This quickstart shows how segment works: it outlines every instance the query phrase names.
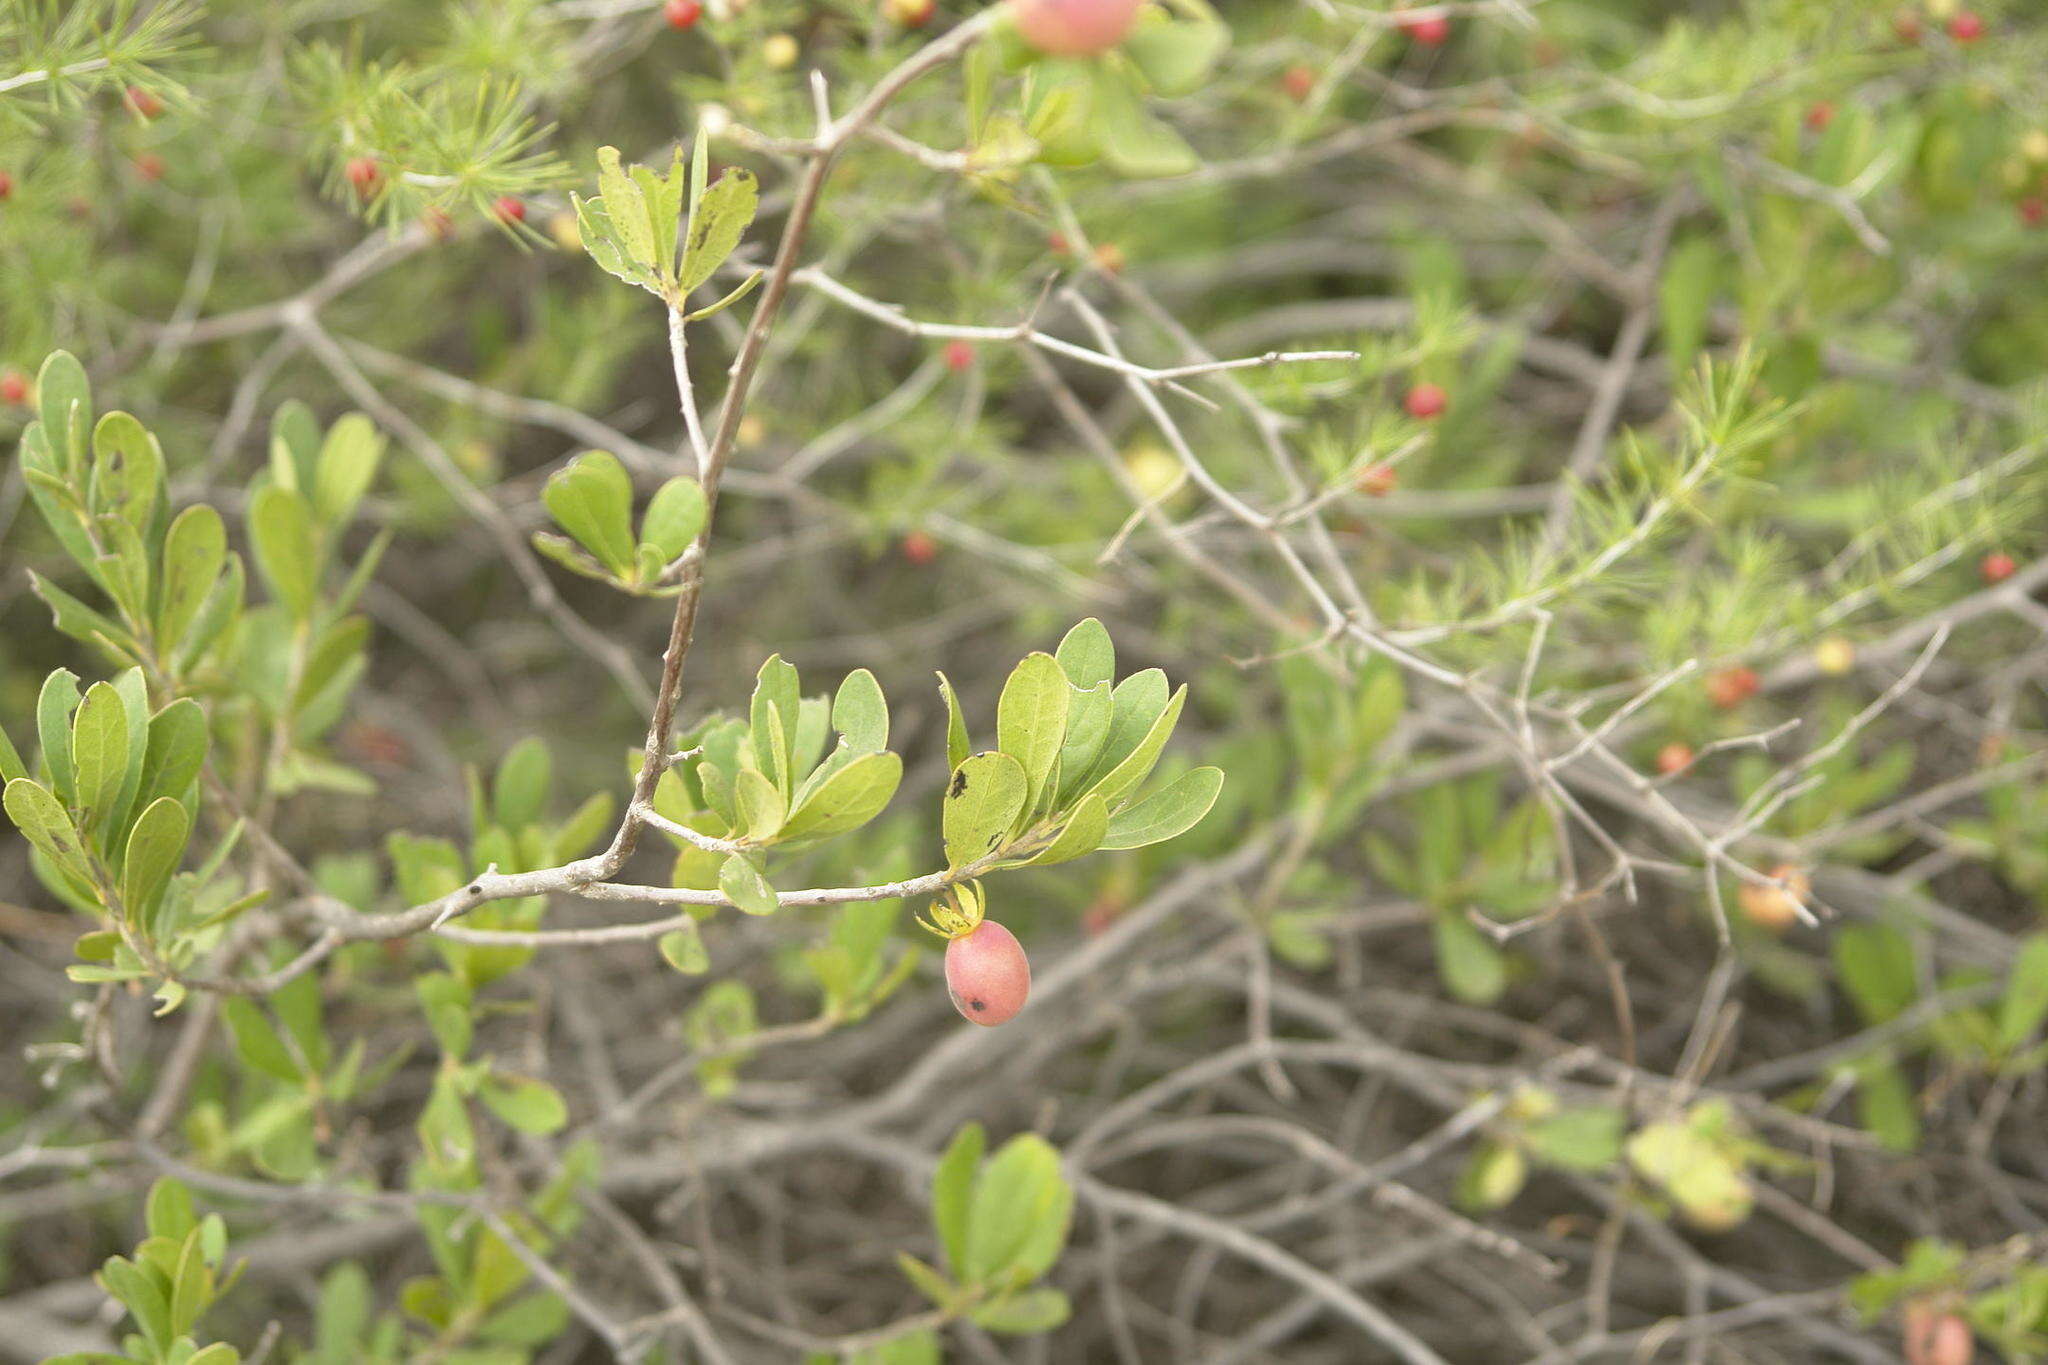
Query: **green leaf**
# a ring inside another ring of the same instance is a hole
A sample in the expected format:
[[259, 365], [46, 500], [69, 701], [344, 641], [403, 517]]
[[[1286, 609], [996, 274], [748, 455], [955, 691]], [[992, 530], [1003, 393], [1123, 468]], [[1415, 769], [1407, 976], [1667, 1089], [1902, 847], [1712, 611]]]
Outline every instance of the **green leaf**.
[[316, 534], [309, 505], [301, 494], [273, 483], [256, 492], [248, 511], [248, 528], [259, 571], [273, 596], [301, 623], [310, 619], [315, 603], [319, 573]]
[[1107, 849], [1129, 849], [1161, 842], [1186, 832], [1207, 815], [1220, 792], [1225, 774], [1216, 767], [1203, 767], [1192, 770], [1156, 792], [1116, 813], [1100, 846]]
[[1672, 247], [1665, 258], [1659, 292], [1661, 328], [1665, 353], [1674, 381], [1683, 381], [1690, 373], [1706, 335], [1709, 314], [1721, 277], [1721, 247], [1711, 236], [1689, 236]]
[[948, 1265], [957, 1274], [964, 1274], [967, 1262], [971, 1204], [975, 1175], [980, 1165], [986, 1146], [985, 1132], [979, 1123], [969, 1122], [958, 1131], [935, 1168], [931, 1188], [932, 1218]]
[[761, 664], [750, 702], [749, 718], [751, 746], [756, 765], [764, 775], [771, 776], [782, 791], [789, 792], [792, 786], [792, 758], [795, 751], [795, 728], [801, 713], [800, 682], [797, 670], [778, 655], [772, 655]]
[[939, 1307], [947, 1308], [960, 1297], [959, 1289], [935, 1269], [908, 1253], [899, 1251], [897, 1255], [897, 1264], [916, 1289]]
[[1921, 1129], [1916, 1099], [1904, 1073], [1889, 1057], [1878, 1055], [1857, 1066], [1856, 1108], [1859, 1122], [1888, 1150], [1899, 1153], [1910, 1153], [1920, 1145]]
[[233, 1037], [238, 1056], [251, 1069], [292, 1084], [303, 1082], [303, 1074], [278, 1033], [256, 1003], [247, 997], [234, 996], [222, 999], [221, 1011]]
[[1880, 1025], [1904, 1011], [1918, 995], [1915, 955], [1907, 936], [1889, 925], [1851, 925], [1838, 930], [1833, 937], [1833, 954], [1842, 986], [1855, 1003], [1867, 1026]]
[[971, 747], [962, 709], [956, 693], [947, 677], [942, 672], [937, 674], [940, 691], [948, 714], [947, 737], [947, 758], [950, 769], [956, 769], [969, 755]]
[[28, 770], [18, 750], [4, 728], [0, 728], [0, 787], [4, 787], [6, 783], [29, 775]]
[[902, 778], [902, 761], [896, 753], [886, 751], [861, 755], [836, 772], [803, 800], [779, 831], [782, 841], [823, 838], [859, 828], [881, 812], [893, 797]]
[[1506, 986], [1506, 963], [1500, 949], [1491, 942], [1460, 911], [1444, 911], [1433, 916], [1434, 936], [1438, 969], [1446, 987], [1457, 999], [1476, 1004], [1490, 1004], [1499, 998]]
[[1139, 12], [1138, 21], [1122, 45], [1121, 54], [1138, 69], [1155, 94], [1171, 98], [1194, 93], [1202, 87], [1214, 65], [1229, 44], [1229, 29], [1209, 14], [1193, 20], [1175, 18], [1159, 7], [1149, 6]]
[[1068, 1320], [1072, 1310], [1067, 1297], [1061, 1290], [1047, 1287], [1014, 1294], [971, 1312], [971, 1321], [992, 1332], [1014, 1335], [1046, 1332], [1057, 1328]]
[[733, 797], [737, 819], [736, 833], [756, 842], [765, 842], [774, 838], [785, 829], [788, 816], [787, 803], [780, 787], [757, 770], [750, 767], [741, 769], [734, 780]]
[[1593, 1106], [1563, 1110], [1528, 1125], [1523, 1134], [1532, 1152], [1547, 1163], [1573, 1171], [1592, 1172], [1603, 1169], [1619, 1159], [1627, 1127], [1627, 1116], [1619, 1109]]
[[1093, 769], [1108, 738], [1114, 714], [1113, 688], [1107, 681], [1098, 681], [1083, 690], [1069, 690], [1065, 733], [1054, 771], [1059, 775], [1058, 791], [1047, 804], [1056, 810], [1070, 804]]
[[728, 167], [713, 184], [693, 201], [681, 266], [678, 272], [678, 298], [685, 297], [708, 279], [734, 251], [757, 212], [758, 194], [755, 176], [744, 168]]
[[162, 558], [162, 586], [156, 621], [159, 650], [167, 653], [174, 649], [193, 623], [219, 577], [227, 556], [226, 532], [219, 512], [207, 504], [198, 504], [179, 514], [171, 523], [166, 536]]
[[678, 477], [665, 482], [654, 494], [643, 517], [639, 540], [654, 547], [664, 565], [681, 556], [703, 531], [707, 516], [706, 501], [702, 488], [696, 480], [686, 477]]
[[39, 694], [37, 706], [37, 727], [43, 762], [50, 774], [51, 787], [58, 799], [67, 803], [75, 799], [76, 788], [72, 758], [71, 717], [81, 702], [77, 675], [60, 668], [47, 675]]
[[568, 1116], [565, 1102], [555, 1088], [541, 1080], [495, 1072], [485, 1078], [478, 1093], [484, 1104], [503, 1121], [519, 1131], [533, 1135], [545, 1135], [558, 1131], [566, 1124]]
[[129, 739], [125, 704], [114, 687], [102, 681], [89, 688], [74, 720], [70, 742], [76, 787], [75, 807], [96, 821], [109, 816], [129, 766]]
[[542, 501], [556, 523], [612, 573], [624, 577], [633, 566], [635, 544], [631, 529], [632, 488], [629, 476], [616, 457], [605, 451], [587, 451], [550, 476], [543, 490]]
[[1092, 793], [1076, 804], [1068, 819], [1051, 842], [1040, 852], [1029, 859], [1026, 865], [1047, 866], [1070, 861], [1093, 852], [1102, 846], [1112, 825], [1107, 806], [1100, 796]]
[[604, 270], [625, 282], [657, 294], [661, 294], [661, 281], [651, 269], [631, 262], [625, 246], [614, 229], [610, 215], [600, 201], [584, 200], [572, 193], [570, 197], [578, 222], [578, 235], [585, 252]]
[[954, 769], [942, 806], [942, 833], [949, 868], [967, 867], [1003, 846], [1027, 806], [1029, 787], [1022, 764], [1007, 753], [987, 752], [970, 757]]
[[1112, 770], [1138, 748], [1169, 703], [1169, 688], [1166, 675], [1157, 668], [1144, 670], [1125, 679], [1115, 687], [1112, 696], [1113, 712], [1110, 730], [1092, 769], [1082, 777], [1076, 789], [1084, 792], [1092, 789]]
[[1054, 655], [1075, 689], [1086, 689], [1101, 683], [1114, 681], [1115, 649], [1108, 632], [1098, 618], [1089, 617], [1075, 624], [1061, 640]]
[[309, 491], [315, 482], [318, 455], [322, 441], [321, 426], [310, 408], [293, 398], [282, 404], [273, 415], [269, 449], [271, 474], [275, 481], [283, 486], [303, 493]]
[[1998, 1024], [1999, 1041], [2005, 1050], [2012, 1051], [2029, 1038], [2048, 1015], [2048, 934], [2036, 934], [2027, 938], [2014, 960], [1999, 1007]]
[[181, 803], [166, 796], [150, 803], [136, 821], [128, 839], [122, 861], [121, 892], [126, 913], [132, 923], [147, 924], [156, 903], [180, 863], [190, 831], [190, 816]]
[[331, 525], [346, 523], [374, 480], [385, 451], [385, 441], [368, 417], [358, 412], [345, 415], [330, 428], [318, 455], [312, 492], [312, 508], [321, 520]]
[[[1186, 686], [1175, 692], [1134, 748], [1101, 776], [1088, 784], [1086, 790], [1097, 793], [1113, 805], [1141, 785], [1154, 767], [1176, 725], [1186, 699]], [[1119, 738], [1118, 725], [1113, 720], [1111, 740], [1098, 764], [1099, 769], [1106, 763]]]
[[1103, 157], [1118, 173], [1135, 178], [1161, 178], [1188, 174], [1200, 165], [1197, 155], [1176, 130], [1149, 112], [1129, 83], [1107, 66], [1100, 68], [1092, 89], [1094, 129], [1100, 138]]
[[889, 713], [886, 698], [877, 680], [869, 670], [862, 668], [847, 675], [835, 696], [831, 716], [833, 726], [842, 736], [846, 749], [858, 754], [876, 753], [886, 748], [889, 734]]
[[758, 867], [742, 855], [734, 854], [726, 859], [719, 871], [719, 889], [740, 911], [755, 915], [772, 915], [779, 907], [779, 901], [773, 888]]
[[117, 516], [140, 536], [150, 536], [164, 485], [164, 459], [156, 441], [137, 419], [125, 412], [109, 412], [101, 418], [93, 432], [94, 459], [92, 475], [91, 503], [95, 510]]
[[1071, 690], [1062, 667], [1052, 655], [1039, 652], [1030, 654], [1012, 671], [998, 699], [997, 748], [1020, 763], [1027, 783], [1023, 815], [1036, 811], [1063, 744]]
[[206, 718], [199, 704], [190, 698], [180, 698], [160, 710], [149, 722], [137, 799], [147, 803], [159, 797], [182, 798], [203, 767], [210, 742]]
[[659, 952], [668, 965], [680, 973], [691, 976], [702, 975], [709, 970], [709, 960], [696, 921], [685, 918], [681, 927], [662, 936], [658, 941]]
[[552, 758], [547, 744], [537, 736], [528, 736], [513, 746], [500, 763], [494, 777], [492, 792], [493, 819], [499, 827], [515, 833], [537, 822], [542, 815], [551, 784]]
[[39, 370], [36, 382], [36, 394], [44, 438], [60, 472], [82, 471], [86, 455], [84, 440], [92, 412], [90, 386], [84, 368], [69, 352], [59, 350], [49, 355]]
[[145, 1224], [151, 1236], [181, 1243], [198, 1227], [198, 1221], [190, 1191], [183, 1183], [172, 1177], [164, 1176], [155, 1181], [150, 1188], [145, 1200]]
[[965, 1281], [980, 1286], [1029, 1283], [1050, 1268], [1066, 1240], [1074, 1197], [1060, 1169], [1058, 1153], [1036, 1134], [1023, 1134], [1011, 1139], [982, 1168], [974, 1186], [968, 1232]]
[[19, 778], [8, 783], [4, 795], [4, 811], [28, 841], [57, 867], [84, 886], [92, 886], [91, 867], [84, 845], [63, 806], [50, 792], [31, 779]]
[[641, 186], [622, 170], [618, 149], [605, 145], [597, 151], [600, 166], [599, 183], [605, 209], [612, 227], [630, 262], [652, 272], [664, 273], [667, 265], [657, 257], [655, 233]]

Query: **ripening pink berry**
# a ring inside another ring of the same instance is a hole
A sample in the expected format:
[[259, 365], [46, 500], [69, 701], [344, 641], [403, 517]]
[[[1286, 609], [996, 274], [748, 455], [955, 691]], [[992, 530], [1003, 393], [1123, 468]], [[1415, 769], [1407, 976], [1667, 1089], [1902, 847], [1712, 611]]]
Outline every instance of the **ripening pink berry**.
[[1143, 0], [1010, 0], [1011, 14], [1018, 31], [1028, 44], [1049, 55], [1068, 57], [1095, 55], [1121, 44], [1134, 25]]
[[10, 370], [0, 377], [0, 404], [18, 407], [28, 405], [30, 393], [30, 383], [26, 375], [18, 370]]
[[932, 536], [920, 529], [914, 529], [903, 536], [900, 547], [902, 554], [912, 564], [920, 567], [930, 564], [938, 555], [938, 544]]
[[133, 164], [138, 175], [146, 181], [155, 182], [162, 179], [166, 171], [166, 163], [162, 157], [154, 153], [144, 153], [136, 157]]
[[1704, 686], [1710, 701], [1720, 709], [1729, 710], [1738, 706], [1756, 693], [1760, 687], [1760, 680], [1755, 670], [1746, 666], [1733, 666], [1708, 675], [1704, 680]]
[[1317, 74], [1314, 68], [1306, 64], [1296, 64], [1289, 67], [1282, 73], [1281, 84], [1286, 94], [1297, 103], [1306, 102], [1315, 90]]
[[969, 933], [949, 941], [944, 958], [949, 997], [963, 1017], [977, 1025], [992, 1026], [1011, 1020], [1025, 1005], [1030, 989], [1029, 964], [1021, 944], [1009, 930], [994, 921], [984, 920]]
[[349, 160], [344, 167], [344, 178], [360, 198], [368, 199], [382, 180], [382, 173], [376, 161], [369, 157], [359, 156]]
[[1831, 102], [1823, 100], [1815, 103], [1809, 107], [1804, 117], [1805, 126], [1813, 132], [1818, 133], [1825, 131], [1834, 120], [1836, 113], [1836, 106]]
[[1357, 473], [1354, 480], [1355, 486], [1360, 493], [1372, 497], [1382, 497], [1392, 492], [1398, 485], [1398, 472], [1391, 464], [1377, 463], [1366, 467]]
[[1985, 24], [1981, 17], [1974, 12], [1966, 10], [1958, 13], [1949, 21], [1948, 30], [1952, 39], [1959, 44], [1973, 43], [1982, 37], [1985, 31]]
[[2012, 555], [2002, 552], [1994, 552], [1985, 556], [1980, 563], [1980, 574], [1987, 584], [1995, 585], [2008, 579], [2016, 572], [2017, 564]]
[[964, 372], [973, 366], [974, 359], [974, 347], [964, 339], [955, 338], [947, 342], [943, 352], [945, 363], [950, 370], [956, 373]]
[[493, 209], [494, 216], [502, 223], [508, 226], [524, 221], [527, 215], [527, 207], [523, 200], [513, 196], [502, 196], [496, 200]]
[[1450, 23], [1448, 18], [1442, 15], [1403, 17], [1399, 20], [1399, 27], [1417, 44], [1428, 47], [1441, 47], [1450, 37]]
[[1441, 386], [1430, 383], [1418, 383], [1409, 390], [1404, 401], [1405, 409], [1411, 417], [1424, 420], [1435, 418], [1446, 410], [1448, 401], [1447, 393]]
[[2017, 206], [2018, 217], [2026, 227], [2039, 227], [2048, 221], [2048, 198], [2036, 195], [2022, 199]]
[[1974, 1340], [1967, 1323], [1954, 1313], [1940, 1311], [1926, 1302], [1910, 1304], [1904, 1314], [1902, 1346], [1907, 1365], [1970, 1365], [1974, 1357]]
[[6, 171], [0, 169], [0, 201], [4, 201], [12, 195], [15, 185], [14, 177]]
[[123, 97], [126, 107], [139, 118], [145, 121], [152, 120], [161, 115], [164, 109], [163, 101], [153, 92], [144, 87], [130, 85], [126, 90]]
[[666, 0], [664, 7], [664, 17], [671, 27], [678, 30], [686, 30], [694, 26], [702, 15], [703, 7], [699, 0]]
[[1695, 752], [1690, 746], [1680, 741], [1673, 741], [1663, 746], [1657, 753], [1655, 762], [1657, 770], [1660, 774], [1668, 776], [1681, 772], [1694, 762]]

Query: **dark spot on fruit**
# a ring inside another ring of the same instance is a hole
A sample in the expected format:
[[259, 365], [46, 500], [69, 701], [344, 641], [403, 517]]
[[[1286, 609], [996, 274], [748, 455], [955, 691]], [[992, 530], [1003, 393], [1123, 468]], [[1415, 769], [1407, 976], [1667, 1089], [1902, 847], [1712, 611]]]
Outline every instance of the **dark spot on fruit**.
[[967, 784], [967, 775], [963, 769], [954, 774], [948, 793], [949, 798], [957, 798], [965, 791]]
[[978, 1012], [983, 1011], [987, 1008], [986, 1003], [981, 1000], [969, 1000], [970, 1008]]

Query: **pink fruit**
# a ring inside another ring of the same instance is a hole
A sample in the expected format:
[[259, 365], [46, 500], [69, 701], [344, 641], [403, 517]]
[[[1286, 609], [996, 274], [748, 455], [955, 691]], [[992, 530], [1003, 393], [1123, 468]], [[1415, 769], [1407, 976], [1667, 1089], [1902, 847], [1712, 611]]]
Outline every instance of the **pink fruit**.
[[1094, 55], [1119, 45], [1134, 25], [1143, 0], [1010, 0], [1010, 10], [1018, 31], [1027, 43], [1048, 55], [1068, 57]]
[[1961, 11], [1949, 21], [1948, 30], [1953, 40], [1960, 44], [1972, 43], [1981, 38], [1985, 31], [1985, 24], [1981, 17], [1970, 11]]
[[1006, 927], [985, 919], [970, 932], [949, 940], [944, 959], [950, 998], [963, 1017], [977, 1025], [992, 1026], [1011, 1020], [1025, 1005], [1030, 989], [1029, 964], [1021, 944]]
[[699, 0], [667, 0], [664, 6], [664, 17], [671, 27], [678, 30], [686, 30], [694, 26], [702, 15], [703, 7]]
[[503, 196], [496, 200], [493, 209], [494, 214], [500, 222], [509, 225], [524, 221], [527, 214], [527, 207], [521, 199], [511, 196]]
[[1404, 401], [1405, 408], [1409, 415], [1418, 419], [1432, 419], [1446, 410], [1448, 400], [1446, 392], [1441, 386], [1429, 383], [1419, 383], [1409, 390]]
[[146, 121], [154, 119], [162, 114], [164, 107], [161, 99], [151, 91], [144, 87], [130, 85], [124, 93], [124, 103], [138, 117]]
[[11, 370], [0, 376], [0, 404], [11, 406], [26, 406], [29, 400], [30, 384], [26, 375], [16, 370]]
[[1450, 23], [1447, 17], [1440, 15], [1401, 17], [1398, 26], [1420, 45], [1431, 47], [1442, 46], [1450, 37]]
[[382, 180], [382, 173], [376, 161], [372, 158], [359, 156], [349, 160], [344, 167], [344, 177], [360, 198], [368, 199]]
[[1970, 1365], [1974, 1357], [1974, 1340], [1967, 1323], [1955, 1313], [1942, 1312], [1923, 1302], [1910, 1305], [1905, 1311], [1902, 1344], [1907, 1365]]
[[948, 341], [943, 351], [945, 363], [949, 369], [956, 373], [963, 372], [972, 367], [974, 360], [974, 348], [967, 340], [957, 338]]
[[924, 530], [912, 530], [903, 536], [900, 548], [906, 560], [917, 566], [929, 565], [938, 555], [938, 543]]
[[1656, 768], [1659, 773], [1668, 776], [1682, 771], [1691, 765], [1695, 758], [1695, 753], [1691, 746], [1679, 741], [1672, 741], [1661, 748], [1656, 757]]
[[2016, 572], [2017, 564], [2012, 555], [2002, 552], [1994, 552], [1985, 556], [1980, 564], [1980, 574], [1986, 583], [1994, 585], [2002, 582], [2011, 577]]

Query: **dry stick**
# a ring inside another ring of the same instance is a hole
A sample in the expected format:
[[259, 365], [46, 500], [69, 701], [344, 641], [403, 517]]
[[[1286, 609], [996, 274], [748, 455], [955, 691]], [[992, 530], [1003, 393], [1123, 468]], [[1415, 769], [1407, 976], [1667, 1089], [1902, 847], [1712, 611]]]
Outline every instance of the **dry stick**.
[[[701, 474], [706, 510], [704, 526], [696, 542], [700, 558], [708, 547], [720, 483], [771, 326], [788, 291], [808, 228], [837, 154], [847, 140], [876, 117], [908, 84], [965, 51], [987, 31], [999, 11], [989, 10], [928, 45], [883, 78], [853, 110], [835, 122], [821, 116], [819, 134], [809, 153], [811, 161], [795, 194], [773, 264], [733, 364], [715, 432], [702, 461]], [[684, 661], [690, 646], [703, 586], [701, 566], [687, 580], [677, 602], [631, 809], [649, 808], [665, 767]], [[624, 866], [637, 844], [640, 823], [628, 817], [603, 858], [609, 874]]]

